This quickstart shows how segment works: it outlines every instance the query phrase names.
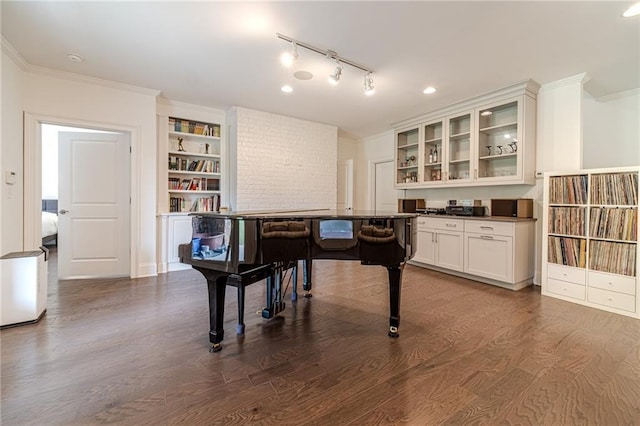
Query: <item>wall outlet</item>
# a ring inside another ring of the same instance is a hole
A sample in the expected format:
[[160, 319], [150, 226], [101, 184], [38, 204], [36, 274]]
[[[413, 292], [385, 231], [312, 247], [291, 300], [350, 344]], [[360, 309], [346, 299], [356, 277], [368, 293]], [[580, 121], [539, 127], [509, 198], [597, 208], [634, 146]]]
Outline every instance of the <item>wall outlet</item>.
[[535, 178], [538, 179], [542, 179], [544, 177], [544, 173], [539, 171], [536, 171], [535, 174]]

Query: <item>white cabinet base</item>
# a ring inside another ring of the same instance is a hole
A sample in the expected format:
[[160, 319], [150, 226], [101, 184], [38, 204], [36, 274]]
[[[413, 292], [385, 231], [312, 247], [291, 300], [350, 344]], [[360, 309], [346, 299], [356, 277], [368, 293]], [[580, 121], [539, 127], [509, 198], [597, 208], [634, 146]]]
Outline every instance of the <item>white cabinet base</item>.
[[461, 271], [443, 268], [436, 266], [423, 263], [412, 259], [408, 263], [412, 265], [460, 277], [483, 283], [492, 285], [511, 290], [520, 290], [533, 284], [533, 277], [514, 283], [509, 283], [471, 274], [465, 273]]
[[186, 214], [163, 214], [158, 217], [158, 251], [159, 255], [158, 268], [158, 273], [163, 273], [182, 270], [191, 269], [191, 265], [184, 264], [180, 262], [178, 248], [179, 244], [185, 244], [190, 242], [192, 237], [192, 219], [190, 215]]

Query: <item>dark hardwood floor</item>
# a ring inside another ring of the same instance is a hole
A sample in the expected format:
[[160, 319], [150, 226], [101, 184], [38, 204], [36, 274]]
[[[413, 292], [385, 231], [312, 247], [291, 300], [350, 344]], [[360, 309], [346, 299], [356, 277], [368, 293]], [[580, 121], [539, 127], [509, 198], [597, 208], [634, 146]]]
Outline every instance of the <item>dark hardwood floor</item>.
[[263, 307], [263, 286], [259, 283], [247, 288], [246, 337], [235, 336], [235, 290], [228, 287], [224, 350], [209, 354], [207, 295], [204, 278], [193, 270], [163, 274], [156, 278], [59, 281], [50, 282], [48, 313], [38, 324], [1, 330], [1, 425], [174, 424], [200, 425], [259, 424], [373, 425], [377, 424], [450, 425], [472, 424], [565, 425], [640, 425], [640, 321], [540, 296], [539, 288], [514, 292], [410, 266], [404, 268], [400, 339], [387, 338], [388, 300], [385, 269], [351, 262], [319, 261], [314, 262], [314, 298], [288, 302], [286, 312], [267, 322], [254, 313]]

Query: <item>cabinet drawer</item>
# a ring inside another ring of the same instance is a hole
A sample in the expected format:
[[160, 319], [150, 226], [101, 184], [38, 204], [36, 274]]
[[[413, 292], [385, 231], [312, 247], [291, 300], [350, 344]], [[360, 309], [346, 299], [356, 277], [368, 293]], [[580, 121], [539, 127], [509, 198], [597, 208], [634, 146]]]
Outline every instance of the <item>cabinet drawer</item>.
[[590, 288], [588, 294], [588, 302], [594, 303], [630, 312], [635, 312], [635, 296], [594, 288]]
[[547, 266], [547, 278], [554, 279], [568, 282], [583, 285], [585, 285], [586, 281], [586, 273], [584, 269], [583, 269], [548, 263]]
[[514, 230], [514, 224], [495, 221], [469, 220], [465, 220], [465, 232], [476, 233], [488, 235], [492, 235], [513, 236]]
[[630, 295], [636, 295], [636, 279], [632, 277], [628, 277], [604, 273], [590, 271], [588, 275], [588, 281], [589, 287], [595, 287], [600, 289], [607, 290]]
[[547, 280], [547, 291], [556, 294], [580, 300], [585, 300], [586, 287], [584, 285], [574, 284], [565, 281], [561, 281], [549, 278]]
[[442, 230], [457, 231], [463, 232], [464, 228], [464, 221], [461, 219], [453, 219], [445, 217], [437, 218], [432, 218], [426, 217], [424, 218], [418, 218], [418, 224], [419, 228], [421, 227], [420, 223], [420, 219], [424, 219], [424, 223], [421, 225], [424, 227]]

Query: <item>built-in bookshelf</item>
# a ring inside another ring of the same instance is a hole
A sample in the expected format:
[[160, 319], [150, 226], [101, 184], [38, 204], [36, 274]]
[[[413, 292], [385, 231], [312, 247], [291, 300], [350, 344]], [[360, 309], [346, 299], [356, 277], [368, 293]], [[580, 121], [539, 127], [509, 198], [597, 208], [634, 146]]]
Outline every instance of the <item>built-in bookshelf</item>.
[[638, 291], [638, 210], [639, 190], [638, 179], [640, 168], [635, 167], [583, 170], [571, 173], [546, 173], [544, 187], [544, 207], [543, 234], [546, 241], [543, 247], [543, 294], [635, 317], [640, 318], [640, 303]]
[[218, 211], [220, 207], [221, 153], [220, 137], [221, 125], [214, 123], [198, 121], [175, 117], [168, 117], [168, 141], [167, 190], [169, 194], [168, 199], [168, 209], [169, 213], [189, 212]]

